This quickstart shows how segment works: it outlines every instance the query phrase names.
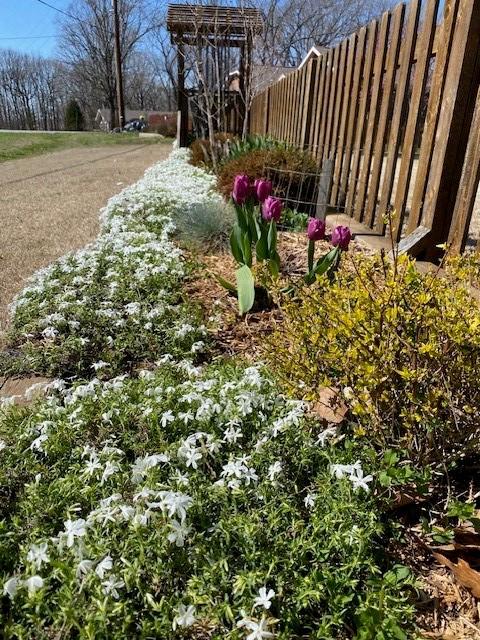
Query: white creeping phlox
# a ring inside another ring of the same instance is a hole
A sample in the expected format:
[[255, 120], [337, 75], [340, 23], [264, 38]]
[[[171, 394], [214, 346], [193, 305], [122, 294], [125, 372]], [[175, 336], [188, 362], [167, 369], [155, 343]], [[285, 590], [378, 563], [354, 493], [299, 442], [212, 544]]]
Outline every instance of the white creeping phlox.
[[[346, 605], [350, 621], [364, 605], [360, 588], [351, 599], [351, 583], [366, 585], [379, 574], [372, 555], [358, 561], [351, 553], [352, 539], [364, 551], [378, 535], [378, 522], [365, 507], [364, 491], [345, 491], [340, 511], [336, 501], [334, 476], [348, 477], [355, 487], [367, 490], [372, 476], [364, 476], [360, 465], [330, 465], [329, 432], [316, 440], [304, 403], [283, 397], [260, 366], [245, 367], [218, 361], [199, 368], [195, 356], [205, 330], [179, 299], [179, 287], [187, 269], [180, 252], [170, 239], [176, 210], [220, 197], [213, 190], [216, 178], [187, 164], [188, 152], [179, 149], [166, 161], [148, 170], [143, 179], [111, 200], [102, 213], [102, 236], [87, 249], [67, 256], [37, 275], [13, 306], [15, 330], [34, 346], [38, 343], [61, 362], [66, 349], [75, 365], [50, 385], [49, 396], [19, 415], [8, 408], [0, 447], [0, 484], [15, 497], [7, 524], [9, 536], [0, 536], [1, 584], [7, 600], [10, 631], [27, 638], [33, 627], [39, 635], [78, 635], [78, 629], [87, 629], [92, 637], [132, 638], [141, 637], [178, 638], [208, 636], [257, 640], [298, 635], [324, 624], [326, 638], [331, 620], [342, 616]], [[324, 593], [323, 574], [331, 577], [340, 595], [325, 606], [317, 599]], [[144, 352], [149, 364], [140, 371], [133, 366]], [[311, 566], [325, 566], [325, 571], [309, 571]]]
[[177, 303], [179, 283], [185, 275], [185, 265], [181, 251], [171, 240], [176, 212], [197, 206], [199, 202], [221, 202], [221, 196], [214, 190], [215, 177], [205, 171], [193, 168], [188, 162], [188, 151], [181, 149], [173, 152], [168, 159], [151, 167], [139, 181], [111, 199], [101, 213], [101, 232], [97, 240], [82, 250], [68, 254], [36, 273], [11, 306], [13, 336], [17, 343], [23, 343], [28, 363], [34, 367], [43, 349], [48, 345], [51, 359], [50, 370], [56, 371], [65, 360], [74, 360], [75, 369], [88, 374], [89, 370], [105, 376], [117, 372], [131, 349], [133, 355], [142, 349], [142, 339], [151, 351], [155, 340], [160, 353], [166, 346], [178, 353], [197, 353], [204, 349], [205, 328], [192, 322], [192, 315]]

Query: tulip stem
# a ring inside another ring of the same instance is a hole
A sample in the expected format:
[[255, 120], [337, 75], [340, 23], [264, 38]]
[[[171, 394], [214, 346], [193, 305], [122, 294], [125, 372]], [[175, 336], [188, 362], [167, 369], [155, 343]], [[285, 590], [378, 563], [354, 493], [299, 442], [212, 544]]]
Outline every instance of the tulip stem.
[[313, 269], [314, 258], [315, 248], [315, 241], [309, 239], [308, 244], [308, 272], [310, 273]]

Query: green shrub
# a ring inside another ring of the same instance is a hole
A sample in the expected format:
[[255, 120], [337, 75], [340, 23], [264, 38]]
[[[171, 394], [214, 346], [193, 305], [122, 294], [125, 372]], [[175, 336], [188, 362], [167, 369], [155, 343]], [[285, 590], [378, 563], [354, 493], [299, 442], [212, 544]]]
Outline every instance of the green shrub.
[[308, 214], [290, 208], [286, 208], [283, 210], [281, 222], [278, 226], [279, 229], [283, 229], [290, 230], [298, 232], [305, 231], [307, 227], [309, 217]]
[[[187, 362], [174, 363], [165, 358], [156, 371], [143, 371], [138, 378], [121, 377], [107, 382], [93, 381], [64, 390], [28, 411], [10, 410], [0, 421], [0, 521], [0, 583], [7, 591], [0, 599], [0, 621], [3, 639], [134, 638], [244, 640], [249, 633], [239, 622], [262, 623], [280, 640], [299, 638], [326, 640], [355, 637], [368, 639], [405, 638], [413, 615], [407, 597], [411, 581], [407, 569], [388, 565], [379, 545], [389, 539], [371, 493], [356, 488], [348, 478], [335, 478], [330, 463], [353, 463], [358, 453], [344, 443], [322, 447], [317, 442], [323, 426], [305, 417], [303, 404], [285, 399], [260, 369], [238, 367], [222, 363], [199, 370]], [[270, 607], [254, 604], [262, 588], [274, 592]], [[181, 607], [192, 607], [188, 627], [175, 624]]]
[[183, 244], [199, 250], [219, 249], [227, 244], [233, 226], [234, 216], [231, 204], [222, 202], [204, 202], [192, 207], [179, 210], [175, 215], [173, 219], [178, 235]]
[[[307, 204], [316, 202], [316, 192], [317, 180], [307, 175], [316, 173], [317, 169], [315, 160], [307, 153], [289, 146], [288, 148], [258, 149], [245, 153], [225, 162], [219, 169], [218, 182], [218, 188], [225, 197], [230, 197], [235, 176], [243, 174], [248, 176], [252, 181], [258, 178], [267, 178], [271, 180], [274, 188], [274, 195], [284, 200], [285, 207], [300, 208], [306, 213], [311, 213], [315, 205]], [[298, 203], [305, 203], [300, 207]]]
[[279, 148], [282, 149], [287, 149], [288, 147], [287, 143], [275, 139], [269, 136], [253, 135], [248, 135], [244, 140], [237, 138], [234, 139], [229, 146], [229, 150], [227, 160], [231, 160], [239, 157], [240, 156], [255, 150], [266, 150]]
[[84, 131], [84, 117], [79, 104], [75, 99], [71, 99], [67, 104], [65, 111], [65, 119], [64, 126], [65, 130], [70, 131]]
[[309, 399], [316, 399], [321, 388], [326, 386], [340, 389], [350, 409], [356, 435], [364, 437], [382, 450], [387, 447], [407, 450], [411, 459], [421, 466], [436, 462], [449, 464], [464, 456], [480, 452], [479, 430], [480, 426], [480, 312], [478, 304], [471, 296], [466, 282], [478, 272], [478, 264], [457, 261], [447, 266], [445, 278], [433, 273], [421, 274], [416, 270], [414, 261], [404, 256], [392, 263], [381, 256], [373, 258], [347, 254], [334, 281], [321, 277], [313, 287], [298, 289], [294, 297], [284, 297], [281, 303], [285, 321], [278, 328], [267, 350], [267, 356], [272, 366], [291, 392]]

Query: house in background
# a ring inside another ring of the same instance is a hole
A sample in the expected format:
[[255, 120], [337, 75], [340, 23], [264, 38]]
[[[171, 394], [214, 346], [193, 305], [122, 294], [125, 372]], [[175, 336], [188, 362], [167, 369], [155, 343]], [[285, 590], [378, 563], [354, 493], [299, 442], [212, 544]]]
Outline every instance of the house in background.
[[[176, 114], [172, 114], [171, 112], [166, 112], [142, 110], [137, 110], [125, 109], [125, 121], [126, 123], [132, 120], [143, 118], [147, 123], [149, 128], [154, 129], [166, 127], [170, 122], [173, 116], [176, 124]], [[97, 110], [95, 121], [96, 125], [103, 131], [112, 131], [111, 113], [110, 109], [101, 108]]]
[[301, 69], [304, 65], [308, 63], [309, 60], [314, 59], [319, 57], [328, 50], [328, 48], [316, 45], [313, 45], [310, 49], [299, 64], [298, 69]]
[[[263, 65], [253, 65], [251, 82], [252, 84], [252, 94], [253, 96], [261, 92], [269, 86], [282, 79], [291, 72], [295, 71], [295, 67], [286, 67]], [[238, 69], [236, 69], [229, 74], [228, 80], [229, 90], [239, 92], [240, 88], [240, 73]]]

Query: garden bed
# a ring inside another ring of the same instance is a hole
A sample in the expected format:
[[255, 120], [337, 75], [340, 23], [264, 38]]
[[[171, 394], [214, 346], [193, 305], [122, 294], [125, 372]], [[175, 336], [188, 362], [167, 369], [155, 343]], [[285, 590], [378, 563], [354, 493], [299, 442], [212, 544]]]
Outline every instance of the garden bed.
[[[449, 510], [450, 525], [441, 517], [427, 530], [417, 528], [425, 500], [435, 509], [443, 502], [443, 482], [432, 480], [427, 470], [362, 436], [349, 412], [337, 427], [300, 385], [295, 395], [278, 374], [272, 356], [276, 337], [292, 319], [279, 290], [270, 308], [238, 317], [237, 300], [219, 285], [213, 274], [232, 281], [236, 264], [224, 250], [190, 254], [177, 248], [171, 234], [195, 218], [199, 206], [216, 209], [223, 206], [212, 175], [188, 165], [188, 153], [176, 150], [168, 160], [150, 169], [141, 181], [110, 201], [102, 216], [102, 231], [96, 243], [63, 259], [37, 275], [16, 302], [9, 340], [13, 356], [6, 359], [3, 370], [37, 372], [55, 377], [46, 399], [25, 408], [5, 407], [0, 422], [0, 572], [4, 590], [0, 618], [5, 638], [139, 637], [248, 640], [309, 638], [336, 639], [414, 638], [414, 618], [430, 637], [469, 637], [478, 621], [474, 597], [432, 561], [431, 548], [451, 558], [457, 537], [476, 512], [471, 498]], [[302, 280], [308, 259], [304, 234], [280, 232], [281, 280]], [[338, 278], [351, 282], [366, 269], [366, 250], [351, 243]], [[311, 330], [320, 333], [332, 328], [312, 315]], [[450, 488], [459, 499], [470, 497], [452, 478]], [[436, 495], [414, 493], [423, 481]], [[398, 509], [409, 489], [415, 498]], [[329, 247], [319, 241], [317, 254]], [[316, 294], [320, 282], [304, 295]]]

